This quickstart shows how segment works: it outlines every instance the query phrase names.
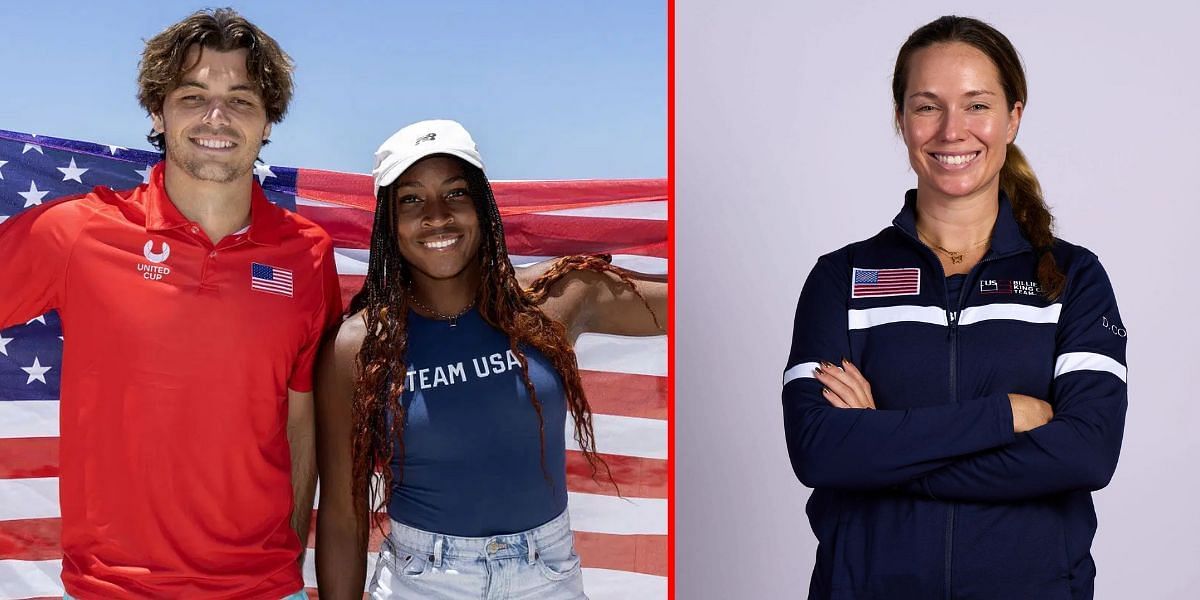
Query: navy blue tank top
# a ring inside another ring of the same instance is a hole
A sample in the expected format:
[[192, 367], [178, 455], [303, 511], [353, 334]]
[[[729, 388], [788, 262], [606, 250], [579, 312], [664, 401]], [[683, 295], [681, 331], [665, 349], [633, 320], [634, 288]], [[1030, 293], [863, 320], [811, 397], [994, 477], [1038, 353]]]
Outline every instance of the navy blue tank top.
[[482, 537], [529, 530], [558, 516], [567, 506], [565, 475], [565, 427], [567, 411], [561, 380], [549, 360], [534, 348], [523, 348], [544, 421], [546, 479], [542, 468], [538, 420], [523, 381], [518, 360], [510, 350], [509, 337], [487, 324], [474, 308], [457, 320], [456, 326], [408, 312], [407, 377], [402, 402], [405, 409], [403, 472], [398, 478], [399, 459], [394, 458], [391, 466], [394, 478], [387, 511], [392, 519], [418, 529], [457, 536]]

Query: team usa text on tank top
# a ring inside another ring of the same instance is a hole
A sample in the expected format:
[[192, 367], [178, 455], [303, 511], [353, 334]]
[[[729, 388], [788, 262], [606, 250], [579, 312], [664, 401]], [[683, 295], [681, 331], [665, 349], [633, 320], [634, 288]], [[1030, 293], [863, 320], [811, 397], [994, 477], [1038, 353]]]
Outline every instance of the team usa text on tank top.
[[545, 445], [544, 463], [537, 414], [526, 390], [519, 359], [511, 348], [508, 336], [488, 324], [475, 309], [458, 318], [455, 326], [409, 312], [404, 397], [403, 470], [396, 458], [392, 463], [394, 480], [387, 512], [396, 521], [422, 530], [458, 536], [478, 537], [529, 530], [554, 518], [566, 509], [565, 446], [567, 409], [561, 380], [549, 360], [534, 348], [522, 348], [541, 411]]

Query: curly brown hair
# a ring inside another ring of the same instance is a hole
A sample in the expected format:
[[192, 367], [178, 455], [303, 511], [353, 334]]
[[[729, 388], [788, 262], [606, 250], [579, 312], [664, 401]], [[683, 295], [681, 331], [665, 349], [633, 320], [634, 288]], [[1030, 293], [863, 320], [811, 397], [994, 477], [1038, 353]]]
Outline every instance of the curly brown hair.
[[[353, 492], [357, 502], [374, 497], [377, 503], [370, 507], [378, 525], [394, 481], [390, 467], [394, 447], [403, 457], [405, 412], [400, 399], [404, 391], [408, 342], [406, 326], [411, 278], [395, 237], [394, 186], [379, 188], [366, 278], [362, 289], [351, 301], [347, 314], [365, 313], [366, 334], [357, 358], [356, 386], [353, 403]], [[534, 348], [548, 358], [561, 379], [567, 404], [574, 421], [574, 436], [593, 472], [593, 480], [602, 469], [607, 480], [619, 491], [606, 462], [597, 454], [590, 406], [584, 394], [575, 354], [563, 325], [547, 316], [537, 305], [545, 298], [545, 289], [573, 268], [612, 273], [639, 295], [631, 280], [604, 257], [568, 257], [535, 281], [529, 291], [522, 290], [507, 252], [499, 211], [487, 179], [480, 169], [461, 161], [484, 235], [478, 257], [482, 266], [482, 280], [475, 303], [483, 320], [509, 337], [510, 348], [520, 361], [522, 378], [538, 420], [543, 472], [546, 476], [543, 409], [528, 374], [528, 364], [524, 348]], [[380, 480], [372, 476], [377, 468], [382, 472]]]
[[[258, 86], [269, 123], [279, 123], [285, 115], [293, 92], [293, 62], [273, 38], [231, 8], [200, 10], [161, 32], [147, 41], [139, 64], [138, 83], [138, 101], [148, 114], [160, 114], [167, 94], [178, 85], [183, 75], [193, 68], [201, 57], [198, 53], [194, 62], [185, 64], [189, 49], [195, 46], [226, 52], [241, 49], [248, 51], [246, 68], [250, 78]], [[146, 139], [159, 151], [165, 151], [165, 136], [152, 130]]]

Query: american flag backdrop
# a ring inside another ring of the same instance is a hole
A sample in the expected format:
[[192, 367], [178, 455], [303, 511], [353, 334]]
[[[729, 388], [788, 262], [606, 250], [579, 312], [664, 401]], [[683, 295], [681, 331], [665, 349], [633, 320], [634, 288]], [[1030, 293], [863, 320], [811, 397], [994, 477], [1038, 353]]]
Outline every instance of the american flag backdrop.
[[[585, 590], [592, 599], [655, 599], [667, 597], [667, 346], [665, 336], [642, 338], [586, 334], [576, 344], [584, 385], [594, 412], [598, 448], [612, 468], [624, 498], [593, 481], [581, 453], [568, 449], [568, 480], [571, 519], [584, 568]], [[62, 340], [59, 318], [51, 313], [0, 332], [0, 599], [61, 596], [58, 491], [58, 402]], [[613, 254], [615, 263], [644, 273], [667, 273], [667, 185], [664, 179], [646, 180], [512, 181], [493, 182], [514, 264], [519, 265], [566, 254], [601, 252]], [[154, 152], [0, 130], [0, 220], [54, 198], [86, 192], [97, 185], [126, 189], [143, 183], [160, 156]], [[271, 200], [322, 225], [334, 238], [344, 301], [360, 287], [365, 274], [374, 203], [371, 179], [365, 175], [259, 164], [255, 173]], [[316, 595], [312, 555], [304, 568], [310, 595]], [[372, 539], [371, 570], [380, 540]], [[0, 282], [4, 293], [21, 282]]]

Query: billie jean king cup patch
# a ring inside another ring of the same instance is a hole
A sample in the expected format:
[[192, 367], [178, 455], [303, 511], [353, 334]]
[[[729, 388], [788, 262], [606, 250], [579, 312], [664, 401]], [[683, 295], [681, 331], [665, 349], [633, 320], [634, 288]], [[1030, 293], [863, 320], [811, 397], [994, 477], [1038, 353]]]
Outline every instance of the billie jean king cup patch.
[[985, 295], [992, 294], [1008, 295], [1015, 294], [1033, 296], [1037, 296], [1041, 295], [1041, 290], [1038, 282], [1034, 281], [1004, 280], [987, 279], [980, 281], [980, 293]]
[[853, 268], [852, 298], [888, 297], [897, 296], [918, 295], [920, 291], [920, 268], [867, 269]]

